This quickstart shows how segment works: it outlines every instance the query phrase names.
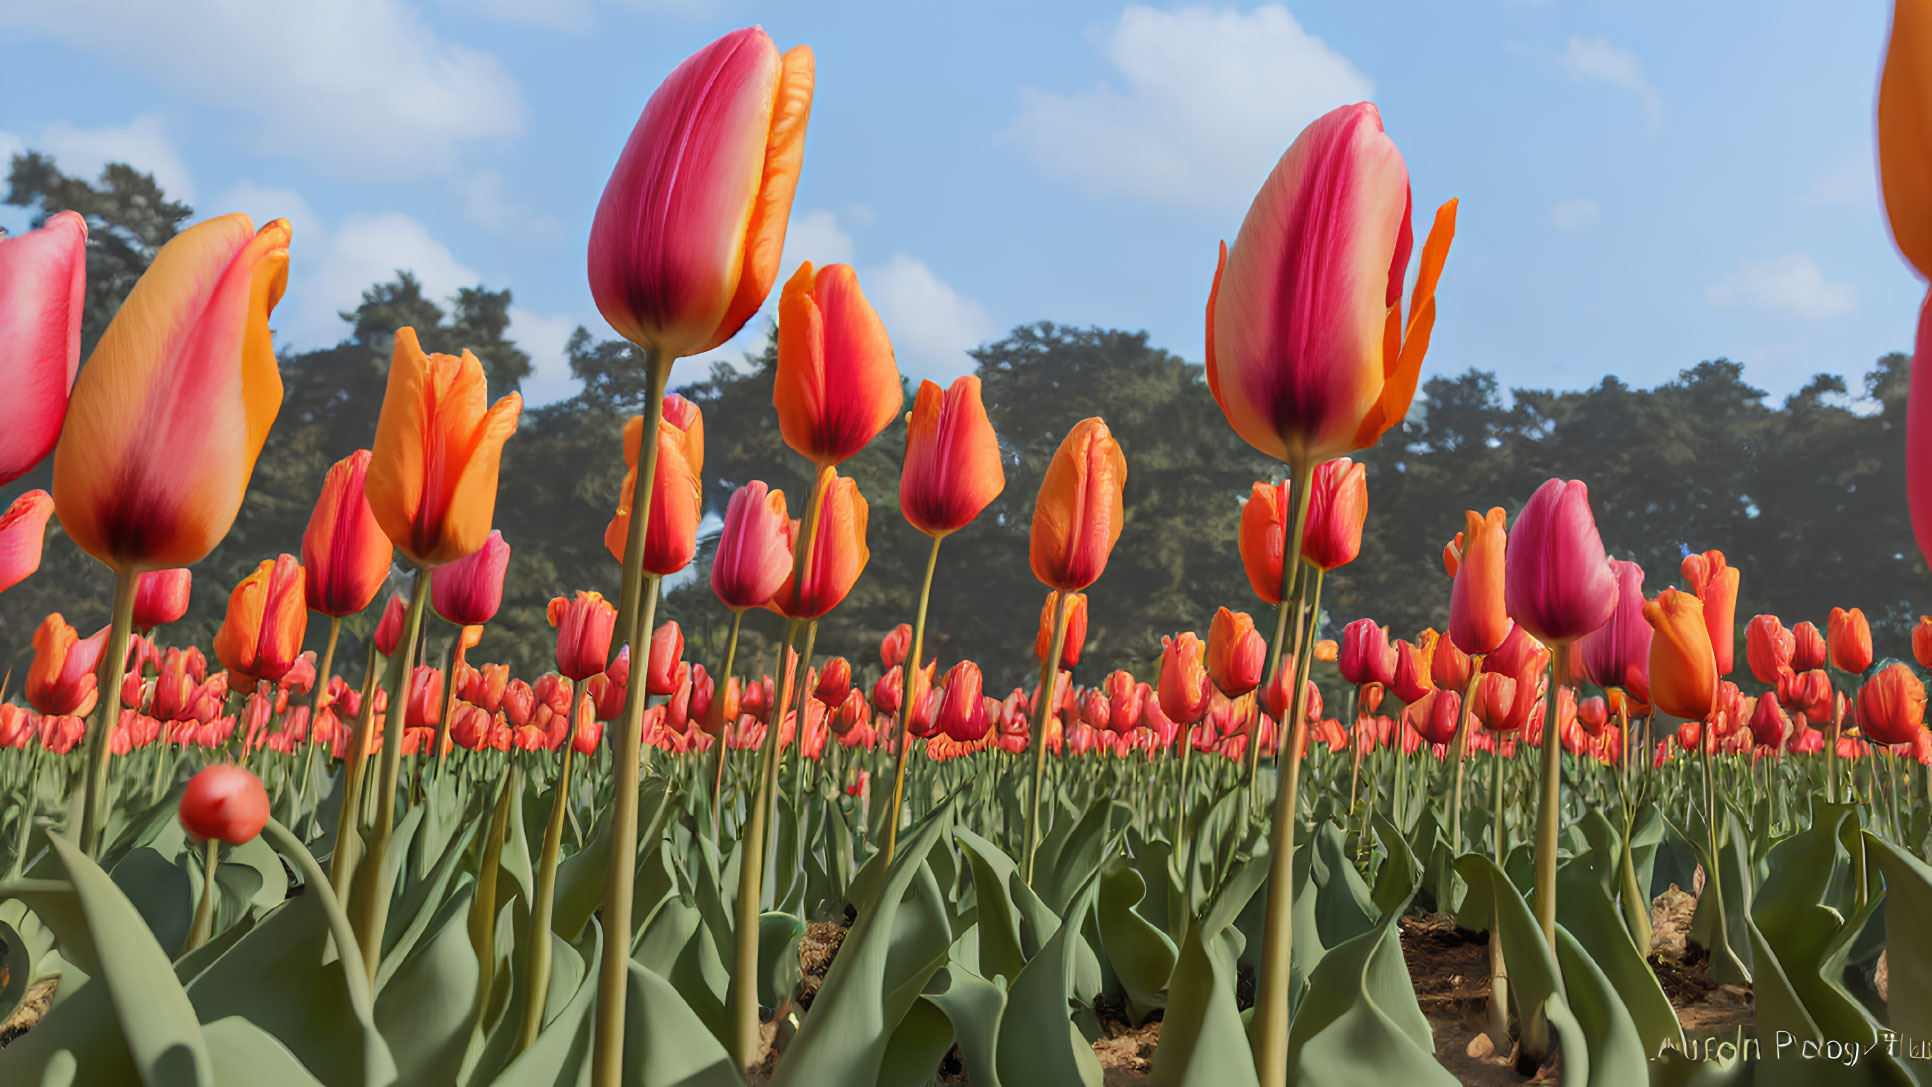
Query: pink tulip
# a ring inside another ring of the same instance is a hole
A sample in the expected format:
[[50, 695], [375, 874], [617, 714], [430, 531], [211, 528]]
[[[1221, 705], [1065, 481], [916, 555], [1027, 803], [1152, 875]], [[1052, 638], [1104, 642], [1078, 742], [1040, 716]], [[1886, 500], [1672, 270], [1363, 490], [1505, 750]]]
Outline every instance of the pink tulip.
[[714, 592], [727, 607], [740, 611], [765, 606], [792, 573], [793, 556], [788, 529], [789, 523], [783, 492], [769, 490], [765, 483], [754, 480], [739, 488], [730, 499], [712, 562], [711, 583]]
[[0, 411], [0, 485], [12, 481], [36, 466], [53, 447], [60, 434], [80, 361], [81, 326], [85, 300], [86, 221], [79, 213], [69, 210], [53, 215], [42, 228], [11, 239], [0, 233], [0, 383], [6, 388], [5, 409]]
[[47, 522], [54, 509], [53, 499], [46, 491], [33, 490], [18, 496], [0, 518], [0, 593], [12, 587], [36, 571], [41, 563]]
[[482, 547], [468, 555], [435, 569], [431, 585], [431, 602], [437, 613], [450, 623], [460, 626], [485, 624], [493, 618], [501, 605], [504, 582], [511, 550], [499, 531], [493, 529]]
[[1583, 482], [1552, 479], [1537, 489], [1510, 529], [1505, 560], [1505, 604], [1510, 617], [1538, 640], [1551, 645], [1571, 642], [1602, 627], [1619, 604], [1619, 584], [1609, 564], [1588, 501], [1587, 487]]
[[1599, 687], [1624, 689], [1640, 702], [1648, 702], [1648, 661], [1652, 629], [1642, 615], [1646, 599], [1643, 588], [1644, 573], [1636, 563], [1623, 560], [1609, 560], [1617, 586], [1617, 602], [1608, 620], [1597, 629], [1579, 639], [1577, 648], [1586, 676]]

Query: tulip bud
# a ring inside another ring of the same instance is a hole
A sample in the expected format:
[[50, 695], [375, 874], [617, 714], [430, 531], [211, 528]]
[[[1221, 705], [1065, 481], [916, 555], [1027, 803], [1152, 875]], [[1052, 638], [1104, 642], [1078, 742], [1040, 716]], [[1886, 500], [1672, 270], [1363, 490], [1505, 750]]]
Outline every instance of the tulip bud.
[[1753, 676], [1762, 683], [1776, 687], [1782, 678], [1792, 672], [1797, 638], [1792, 631], [1787, 630], [1776, 615], [1761, 614], [1754, 617], [1747, 626], [1746, 637], [1747, 663]]
[[1235, 612], [1223, 607], [1218, 610], [1211, 627], [1206, 653], [1208, 671], [1214, 685], [1225, 697], [1234, 698], [1250, 693], [1261, 683], [1267, 652], [1266, 642], [1257, 630], [1251, 617], [1246, 612]]
[[1805, 620], [1793, 628], [1794, 644], [1792, 667], [1795, 672], [1804, 672], [1823, 668], [1827, 660], [1827, 646], [1823, 635], [1814, 623]]
[[883, 669], [890, 670], [899, 666], [909, 654], [912, 638], [911, 625], [902, 623], [882, 638], [880, 645], [880, 655]]
[[1360, 553], [1363, 527], [1367, 510], [1366, 465], [1344, 457], [1323, 462], [1313, 474], [1308, 518], [1303, 537], [1303, 560], [1320, 570], [1329, 571], [1353, 561]]
[[242, 845], [256, 837], [269, 819], [269, 802], [261, 780], [245, 769], [231, 765], [212, 765], [197, 773], [187, 785], [180, 802], [179, 817], [186, 831], [197, 840], [219, 840], [232, 845]]
[[961, 661], [947, 672], [936, 714], [938, 730], [957, 742], [976, 742], [985, 736], [991, 724], [986, 711], [981, 674], [977, 665], [970, 661]]
[[492, 530], [478, 549], [435, 570], [431, 584], [431, 603], [438, 614], [451, 623], [461, 626], [485, 624], [493, 618], [500, 607], [511, 549], [498, 530]]
[[1163, 713], [1177, 723], [1192, 723], [1200, 720], [1207, 710], [1212, 692], [1211, 682], [1203, 659], [1205, 647], [1193, 632], [1185, 632], [1177, 636], [1164, 637], [1158, 697]]
[[661, 696], [673, 693], [676, 688], [676, 675], [684, 650], [684, 642], [680, 627], [675, 621], [668, 621], [657, 628], [651, 639], [647, 670], [646, 690], [648, 694]]
[[1924, 729], [1924, 716], [1927, 696], [1923, 685], [1906, 664], [1894, 661], [1868, 679], [1857, 695], [1857, 721], [1867, 736], [1876, 742], [1888, 746], [1912, 742]]
[[1848, 611], [1834, 607], [1829, 615], [1827, 641], [1830, 661], [1833, 666], [1848, 673], [1861, 674], [1871, 667], [1874, 655], [1870, 628], [1862, 609], [1854, 608]]
[[1552, 479], [1539, 487], [1514, 522], [1506, 544], [1505, 597], [1509, 617], [1546, 645], [1567, 644], [1600, 628], [1612, 616], [1619, 598], [1619, 586], [1604, 550], [1588, 500], [1587, 486], [1583, 482]]

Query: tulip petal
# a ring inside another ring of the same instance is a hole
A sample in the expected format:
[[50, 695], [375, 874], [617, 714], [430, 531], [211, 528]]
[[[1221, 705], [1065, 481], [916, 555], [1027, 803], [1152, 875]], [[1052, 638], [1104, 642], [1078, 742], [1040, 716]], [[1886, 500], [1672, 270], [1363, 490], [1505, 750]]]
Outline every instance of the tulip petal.
[[809, 47], [800, 44], [783, 55], [766, 145], [762, 179], [747, 228], [743, 263], [736, 290], [717, 331], [715, 347], [736, 334], [762, 306], [779, 272], [788, 220], [802, 166], [803, 150], [815, 79], [814, 55]]
[[1928, 293], [1922, 305], [1918, 324], [1908, 392], [1905, 465], [1908, 501], [1914, 536], [1926, 561], [1932, 565], [1932, 291]]
[[1932, 4], [1926, 0], [1897, 0], [1878, 93], [1876, 112], [1877, 144], [1881, 188], [1892, 234], [1903, 255], [1922, 276], [1932, 277]]
[[47, 521], [54, 510], [53, 500], [46, 491], [32, 490], [18, 497], [0, 518], [0, 593], [12, 587], [36, 571], [41, 563]]
[[[1435, 291], [1454, 235], [1458, 200], [1452, 198], [1440, 207], [1422, 251], [1417, 280], [1413, 288], [1409, 320], [1398, 354], [1384, 354], [1387, 370], [1380, 398], [1355, 437], [1358, 449], [1375, 444], [1386, 431], [1405, 418], [1411, 405], [1432, 332], [1436, 312]], [[1399, 318], [1399, 312], [1392, 307], [1389, 316], [1391, 331]]]
[[27, 473], [54, 447], [64, 420], [79, 361], [81, 325], [85, 302], [86, 221], [78, 212], [65, 211], [52, 216], [42, 228], [14, 238], [0, 237], [0, 380], [9, 392], [0, 433], [0, 485]]

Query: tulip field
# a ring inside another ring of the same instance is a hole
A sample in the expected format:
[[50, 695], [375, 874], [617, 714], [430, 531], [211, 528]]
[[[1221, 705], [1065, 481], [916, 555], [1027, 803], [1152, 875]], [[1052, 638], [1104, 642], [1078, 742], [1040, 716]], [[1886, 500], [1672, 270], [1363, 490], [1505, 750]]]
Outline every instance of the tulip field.
[[[1885, 600], [1814, 615], [1739, 614], [1740, 569], [1713, 549], [1649, 570], [1607, 548], [1588, 480], [1551, 479], [1527, 494], [1467, 493], [1460, 525], [1414, 525], [1441, 546], [1440, 629], [1390, 630], [1375, 599], [1323, 600], [1324, 580], [1359, 562], [1377, 483], [1360, 457], [1411, 413], [1458, 227], [1454, 199], [1415, 238], [1407, 164], [1369, 102], [1323, 114], [1287, 148], [1203, 287], [1206, 383], [1229, 428], [1280, 469], [1236, 495], [1242, 599], [1209, 599], [1137, 669], [1086, 663], [1089, 600], [1135, 592], [1106, 578], [1118, 540], [1140, 529], [1122, 498], [1137, 452], [1098, 417], [1062, 419], [1024, 530], [1040, 610], [999, 617], [1039, 667], [1017, 676], [952, 653], [932, 587], [953, 582], [1018, 456], [994, 429], [977, 375], [911, 388], [852, 266], [779, 266], [813, 106], [814, 55], [749, 27], [704, 46], [651, 93], [597, 205], [586, 262], [598, 311], [631, 346], [646, 405], [605, 453], [627, 473], [600, 548], [604, 584], [554, 585], [540, 671], [493, 661], [511, 547], [497, 514], [526, 499], [498, 477], [526, 416], [517, 392], [495, 397], [477, 355], [426, 352], [414, 327], [396, 327], [380, 413], [314, 489], [308, 527], [234, 586], [213, 639], [176, 638], [200, 564], [229, 536], [285, 397], [269, 323], [291, 292], [289, 222], [209, 217], [163, 244], [82, 363], [89, 221], [70, 210], [0, 244], [0, 370], [36, 409], [0, 406], [0, 479], [52, 470], [0, 518], [0, 591], [39, 575], [44, 548], [73, 546], [113, 574], [110, 622], [93, 632], [48, 613], [0, 691], [0, 1085], [92, 1085], [1020, 1087], [1504, 1084], [1908, 1084], [1932, 1082], [1932, 735], [1925, 719], [1932, 622]], [[776, 424], [808, 487], [732, 479], [728, 503], [707, 511], [705, 447], [748, 423], [701, 412], [676, 365], [730, 340], [776, 291]], [[1878, 152], [1889, 224], [1910, 265], [1932, 273], [1932, 15], [1901, 1], [1878, 95]], [[927, 560], [914, 611], [854, 642], [823, 623], [869, 574], [870, 548], [906, 536]], [[1913, 525], [1932, 557], [1932, 396], [1914, 376], [1903, 451]], [[875, 518], [849, 463], [903, 419], [898, 518]], [[669, 585], [697, 577], [724, 635], [692, 639], [659, 609]], [[774, 653], [750, 650], [748, 615], [786, 632]], [[1896, 587], [1903, 598], [1932, 610], [1931, 583]]]

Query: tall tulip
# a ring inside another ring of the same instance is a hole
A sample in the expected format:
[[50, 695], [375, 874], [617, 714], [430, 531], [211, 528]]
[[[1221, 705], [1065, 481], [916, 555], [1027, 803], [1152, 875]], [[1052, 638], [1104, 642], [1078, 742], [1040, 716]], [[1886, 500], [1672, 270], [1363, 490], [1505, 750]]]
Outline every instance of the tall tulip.
[[1796, 642], [1794, 634], [1785, 627], [1776, 615], [1761, 614], [1753, 617], [1747, 626], [1746, 635], [1747, 663], [1752, 674], [1759, 682], [1775, 687], [1783, 677], [1794, 672], [1793, 664]]
[[1466, 510], [1461, 556], [1452, 585], [1448, 637], [1463, 653], [1484, 655], [1495, 650], [1509, 634], [1511, 621], [1506, 602], [1506, 557], [1508, 551], [1505, 510], [1492, 508], [1485, 515]]
[[1540, 486], [1519, 515], [1508, 536], [1505, 561], [1505, 602], [1509, 617], [1543, 643], [1563, 647], [1601, 627], [1615, 610], [1620, 594], [1616, 576], [1609, 565], [1588, 501], [1587, 487], [1582, 481], [1551, 480]]
[[1635, 562], [1614, 559], [1609, 561], [1617, 584], [1617, 602], [1608, 619], [1598, 629], [1577, 640], [1576, 651], [1581, 658], [1585, 675], [1599, 686], [1624, 690], [1640, 701], [1649, 701], [1648, 665], [1652, 631], [1644, 616], [1645, 597], [1643, 588], [1644, 572]]
[[[792, 574], [794, 559], [784, 494], [755, 479], [737, 489], [730, 499], [712, 560], [711, 583], [714, 592], [732, 612], [732, 624], [720, 676], [731, 676], [744, 612], [749, 609], [764, 607]], [[715, 744], [711, 804], [713, 840], [717, 839], [720, 822], [719, 800], [728, 745], [721, 741]], [[719, 716], [719, 736], [725, 723], [735, 719], [736, 713]]]
[[1682, 561], [1681, 571], [1687, 583], [1703, 604], [1706, 623], [1710, 633], [1715, 661], [1720, 677], [1728, 675], [1734, 670], [1736, 601], [1739, 582], [1739, 571], [1728, 564], [1722, 551], [1712, 550], [1703, 553], [1687, 555]]
[[1649, 664], [1651, 703], [1668, 714], [1689, 720], [1701, 720], [1711, 712], [1716, 697], [1718, 674], [1700, 599], [1677, 589], [1667, 589], [1644, 607], [1644, 615], [1653, 632]]
[[1160, 679], [1157, 690], [1160, 707], [1167, 718], [1179, 724], [1190, 725], [1200, 720], [1206, 712], [1213, 693], [1211, 678], [1204, 659], [1206, 647], [1193, 632], [1184, 632], [1178, 635], [1163, 637]]
[[480, 547], [469, 554], [435, 570], [430, 591], [432, 606], [441, 617], [458, 627], [485, 624], [494, 618], [501, 605], [511, 549], [498, 530], [491, 530]]
[[[642, 561], [645, 572], [662, 578], [683, 570], [695, 557], [701, 509], [703, 454], [703, 429], [700, 411], [694, 403], [678, 395], [666, 396], [658, 432], [658, 452]], [[623, 434], [627, 472], [619, 491], [619, 506], [604, 535], [605, 548], [621, 563], [629, 537], [631, 510], [642, 446], [644, 417], [634, 416], [626, 423]]]
[[[78, 546], [116, 572], [116, 590], [104, 670], [122, 667], [131, 623], [136, 573], [191, 565], [207, 555], [229, 531], [283, 395], [267, 321], [287, 282], [288, 222], [276, 219], [257, 232], [245, 214], [207, 220], [178, 234], [162, 246], [117, 313], [79, 374], [55, 451], [52, 490], [64, 531]], [[105, 816], [108, 724], [105, 718], [89, 731], [89, 768], [80, 837], [84, 851], [98, 853]], [[119, 674], [105, 677], [108, 689], [119, 689]]]
[[[0, 593], [12, 587], [36, 571], [42, 559], [47, 521], [54, 511], [53, 499], [45, 491], [31, 490], [17, 497], [0, 517]], [[136, 606], [137, 619], [141, 597], [137, 589]], [[154, 575], [142, 575], [144, 579]]]
[[13, 238], [0, 235], [0, 377], [9, 393], [0, 414], [0, 486], [26, 474], [52, 450], [61, 431], [80, 360], [81, 327], [85, 306], [86, 220], [72, 210], [55, 213], [41, 228]]
[[1870, 626], [1861, 608], [1853, 608], [1849, 610], [1834, 607], [1829, 615], [1826, 638], [1830, 663], [1844, 672], [1861, 674], [1871, 667], [1874, 656]]
[[964, 743], [976, 742], [985, 736], [992, 724], [987, 712], [980, 669], [972, 661], [961, 661], [953, 666], [944, 677], [936, 710], [936, 723], [940, 732], [953, 740]]
[[1212, 621], [1206, 653], [1208, 671], [1215, 687], [1227, 698], [1236, 699], [1255, 690], [1261, 683], [1267, 646], [1249, 614], [1220, 607]]
[[392, 564], [394, 547], [373, 514], [364, 489], [373, 453], [360, 449], [330, 467], [303, 537], [302, 560], [307, 579], [306, 594], [309, 607], [334, 619], [354, 615], [367, 608], [379, 592]]
[[232, 591], [226, 617], [212, 644], [216, 655], [231, 675], [231, 690], [238, 679], [275, 682], [288, 672], [300, 655], [307, 619], [303, 570], [295, 557], [285, 554], [274, 560], [265, 560]]
[[1360, 553], [1364, 523], [1367, 512], [1366, 466], [1344, 457], [1323, 462], [1313, 475], [1307, 526], [1304, 533], [1303, 560], [1319, 570], [1328, 571], [1353, 561]]
[[578, 591], [573, 598], [559, 597], [550, 600], [547, 611], [548, 622], [557, 630], [556, 660], [559, 673], [579, 683], [603, 672], [606, 666], [615, 622], [615, 610], [599, 593]]
[[861, 450], [897, 416], [903, 403], [899, 373], [885, 328], [860, 288], [852, 267], [836, 263], [816, 270], [809, 261], [802, 264], [781, 292], [774, 401], [783, 439], [794, 450], [821, 469], [833, 468]]
[[[854, 479], [834, 475], [820, 498], [816, 512], [818, 526], [809, 557], [802, 562], [795, 558], [795, 565], [766, 606], [792, 619], [819, 619], [843, 601], [870, 560], [867, 542], [868, 506]], [[787, 526], [787, 544], [792, 548], [800, 547], [801, 522], [792, 520]], [[802, 579], [795, 574], [798, 566], [805, 566]]]
[[1398, 651], [1389, 643], [1387, 630], [1367, 617], [1350, 622], [1343, 630], [1338, 665], [1345, 682], [1357, 687], [1378, 683], [1386, 686], [1394, 682], [1398, 661]]

